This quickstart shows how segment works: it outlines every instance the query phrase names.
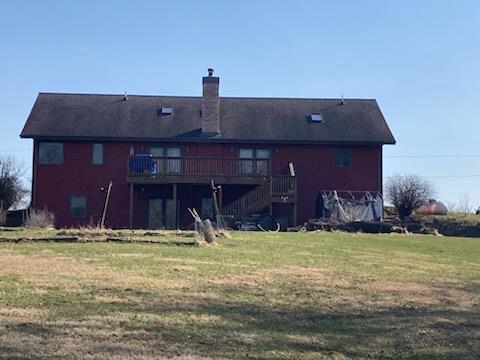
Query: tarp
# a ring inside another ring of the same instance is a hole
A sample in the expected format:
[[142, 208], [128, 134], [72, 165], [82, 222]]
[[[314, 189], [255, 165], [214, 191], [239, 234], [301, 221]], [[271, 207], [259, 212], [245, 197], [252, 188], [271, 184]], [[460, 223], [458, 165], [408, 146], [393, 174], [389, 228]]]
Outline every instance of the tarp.
[[383, 205], [383, 200], [380, 193], [363, 192], [361, 196], [357, 191], [357, 196], [354, 196], [352, 192], [347, 192], [349, 198], [339, 196], [337, 190], [333, 190], [331, 191], [325, 191], [321, 192], [324, 209], [324, 216], [333, 220], [342, 222], [363, 221], [379, 221], [382, 219]]

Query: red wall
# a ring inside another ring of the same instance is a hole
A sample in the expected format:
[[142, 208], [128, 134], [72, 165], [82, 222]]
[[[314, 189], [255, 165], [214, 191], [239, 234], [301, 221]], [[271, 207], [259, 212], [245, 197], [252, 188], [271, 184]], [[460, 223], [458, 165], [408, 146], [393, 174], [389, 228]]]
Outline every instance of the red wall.
[[274, 174], [281, 174], [287, 171], [287, 164], [292, 161], [296, 172], [298, 185], [298, 222], [302, 223], [315, 216], [315, 203], [318, 192], [322, 190], [374, 191], [381, 191], [381, 146], [362, 146], [350, 147], [352, 151], [352, 167], [332, 167], [332, 152], [337, 147], [321, 145], [281, 145], [275, 147], [272, 154]]
[[[110, 204], [106, 222], [107, 226], [116, 228], [129, 226], [129, 188], [126, 182], [127, 158], [131, 147], [134, 146], [136, 153], [148, 152], [149, 145], [120, 142], [104, 142], [104, 165], [91, 165], [92, 147], [89, 142], [64, 142], [64, 165], [35, 165], [34, 170], [34, 186], [33, 201], [36, 208], [47, 208], [55, 213], [57, 226], [61, 227], [93, 224], [97, 223], [101, 216], [105, 195], [100, 189], [107, 187], [110, 180], [113, 184]], [[332, 168], [331, 154], [335, 147], [324, 145], [249, 145], [245, 147], [271, 148], [273, 172], [276, 175], [288, 173], [288, 162], [294, 163], [298, 181], [298, 222], [302, 223], [315, 216], [315, 201], [320, 190], [381, 191], [381, 146], [352, 146], [352, 166], [345, 168]], [[137, 185], [134, 200], [134, 227], [144, 227], [146, 222], [146, 202], [149, 197], [160, 197], [171, 198], [171, 185], [142, 186]], [[191, 223], [186, 211], [186, 207], [200, 208], [200, 199], [210, 194], [208, 186], [179, 185], [178, 196], [181, 205], [180, 216], [182, 225]], [[239, 145], [231, 144], [196, 144], [181, 144], [183, 156], [235, 156]], [[71, 195], [87, 196], [87, 219], [77, 220], [69, 218], [69, 199]], [[224, 186], [224, 206], [252, 187]]]

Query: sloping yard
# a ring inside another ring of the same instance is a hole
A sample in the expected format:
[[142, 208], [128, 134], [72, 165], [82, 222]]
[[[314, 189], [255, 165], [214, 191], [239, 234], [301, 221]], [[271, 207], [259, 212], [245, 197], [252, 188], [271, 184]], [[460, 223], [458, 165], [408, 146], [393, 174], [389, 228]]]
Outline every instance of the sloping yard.
[[[25, 242], [0, 244], [0, 359], [156, 359], [161, 358], [204, 359], [478, 359], [480, 352], [480, 239], [424, 236], [344, 234], [340, 233], [244, 233], [236, 232], [212, 248], [181, 245], [185, 238], [169, 232], [167, 243], [137, 244], [94, 242], [83, 243]], [[58, 231], [30, 232], [0, 232], [0, 238], [29, 238], [54, 236]], [[181, 246], [171, 246], [177, 239]]]

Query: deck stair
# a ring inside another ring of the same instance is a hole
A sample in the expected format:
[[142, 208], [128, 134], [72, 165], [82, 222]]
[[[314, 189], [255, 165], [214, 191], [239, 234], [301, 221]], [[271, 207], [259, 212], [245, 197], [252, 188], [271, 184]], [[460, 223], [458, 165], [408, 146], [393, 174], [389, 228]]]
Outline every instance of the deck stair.
[[221, 211], [222, 215], [238, 217], [253, 213], [257, 211], [261, 210], [275, 202], [280, 203], [290, 203], [295, 201], [296, 189], [296, 180], [295, 176], [285, 175], [287, 176], [274, 176], [268, 179], [264, 182], [225, 207]]

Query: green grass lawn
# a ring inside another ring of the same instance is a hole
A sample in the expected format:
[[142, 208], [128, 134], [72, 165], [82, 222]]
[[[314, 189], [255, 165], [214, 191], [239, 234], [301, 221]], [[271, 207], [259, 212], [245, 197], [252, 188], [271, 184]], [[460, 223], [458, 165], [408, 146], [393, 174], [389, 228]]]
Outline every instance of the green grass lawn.
[[[37, 359], [156, 359], [160, 358], [209, 359], [478, 359], [480, 354], [480, 239], [424, 236], [345, 234], [341, 233], [249, 233], [233, 232], [230, 238], [221, 238], [218, 246], [201, 247], [152, 244], [20, 242], [0, 244], [0, 358]], [[0, 232], [0, 238], [48, 236], [57, 233], [51, 230], [38, 233], [24, 230], [17, 232]], [[173, 240], [186, 241], [172, 233], [167, 236]]]

